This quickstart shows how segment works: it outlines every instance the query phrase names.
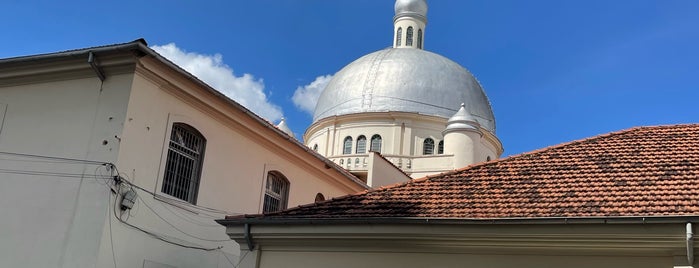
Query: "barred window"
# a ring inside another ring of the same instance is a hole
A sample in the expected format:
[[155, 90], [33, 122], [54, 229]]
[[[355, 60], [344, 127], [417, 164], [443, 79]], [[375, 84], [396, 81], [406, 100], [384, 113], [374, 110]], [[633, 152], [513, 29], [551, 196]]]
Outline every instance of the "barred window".
[[442, 139], [438, 144], [438, 154], [444, 154], [444, 142]]
[[180, 123], [176, 123], [172, 126], [163, 182], [161, 192], [194, 204], [196, 203], [197, 196], [200, 179], [202, 163], [206, 141], [202, 134], [192, 127], [186, 124]]
[[407, 28], [406, 37], [406, 46], [412, 46], [413, 44], [413, 27], [411, 26]]
[[420, 29], [418, 30], [417, 43], [417, 48], [422, 49], [422, 45], [423, 35], [422, 29]]
[[381, 152], [382, 139], [380, 135], [377, 134], [372, 136], [371, 141], [370, 147], [370, 151], [375, 152]]
[[397, 29], [396, 38], [396, 47], [402, 46], [401, 45], [402, 31], [402, 27], [400, 27]]
[[278, 211], [286, 209], [287, 205], [288, 197], [288, 193], [290, 184], [288, 180], [280, 173], [275, 171], [270, 171], [267, 175], [263, 208], [263, 213], [266, 213]]
[[348, 136], [344, 139], [343, 150], [343, 154], [351, 154], [352, 144], [352, 138]]
[[424, 140], [423, 145], [423, 155], [432, 155], [434, 152], [434, 140], [430, 138], [428, 138]]
[[362, 135], [357, 138], [356, 154], [362, 154], [366, 153], [366, 142], [367, 140], [365, 136], [363, 135]]

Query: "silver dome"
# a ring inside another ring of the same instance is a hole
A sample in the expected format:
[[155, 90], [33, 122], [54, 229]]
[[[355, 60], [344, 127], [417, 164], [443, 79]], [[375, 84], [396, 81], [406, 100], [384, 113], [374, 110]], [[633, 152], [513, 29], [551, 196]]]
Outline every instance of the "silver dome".
[[335, 74], [320, 96], [314, 112], [314, 123], [326, 117], [366, 112], [383, 112], [390, 111], [411, 112], [442, 117], [447, 119], [453, 116], [463, 102], [468, 111], [482, 127], [495, 134], [495, 122], [490, 103], [481, 86], [471, 73], [456, 63], [440, 55], [419, 49], [401, 48], [388, 48], [364, 56], [351, 63]]
[[397, 0], [394, 6], [395, 14], [398, 15], [405, 13], [415, 13], [424, 17], [426, 16], [428, 9], [427, 5], [426, 0]]

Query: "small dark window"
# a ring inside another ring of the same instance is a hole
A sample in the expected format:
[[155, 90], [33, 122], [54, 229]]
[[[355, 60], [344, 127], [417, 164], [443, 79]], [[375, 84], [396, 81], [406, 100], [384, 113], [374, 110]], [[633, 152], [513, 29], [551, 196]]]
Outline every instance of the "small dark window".
[[363, 135], [362, 135], [357, 138], [356, 154], [362, 154], [366, 153], [366, 142], [367, 140], [365, 136]]
[[375, 152], [381, 152], [382, 140], [381, 136], [377, 134], [372, 136], [371, 141], [370, 147], [370, 151]]
[[444, 154], [444, 142], [443, 140], [439, 142], [438, 145], [438, 154]]
[[318, 202], [325, 201], [325, 198], [323, 194], [321, 193], [317, 193], [315, 197], [315, 202]]
[[423, 145], [423, 155], [432, 155], [434, 152], [434, 140], [430, 138], [428, 138], [424, 140]]
[[343, 150], [343, 154], [351, 154], [352, 148], [352, 138], [348, 136], [344, 139]]
[[402, 31], [402, 27], [400, 27], [397, 29], [396, 38], [396, 47], [402, 46], [401, 45]]
[[319, 145], [315, 144], [314, 143], [313, 150], [317, 152], [318, 150], [318, 146]]
[[264, 202], [263, 207], [263, 213], [273, 212], [281, 210], [286, 209], [288, 200], [289, 182], [282, 174], [278, 172], [273, 171], [268, 173], [267, 178], [265, 190]]
[[196, 203], [206, 140], [197, 130], [186, 124], [180, 123], [176, 123], [172, 126], [162, 188], [161, 191], [164, 193], [188, 202], [194, 204]]
[[412, 46], [413, 44], [413, 27], [411, 26], [407, 28], [406, 37], [406, 46]]
[[489, 156], [488, 155], [486, 161], [491, 161], [491, 157]]
[[422, 44], [423, 36], [422, 29], [420, 29], [418, 30], [417, 43], [417, 48], [422, 49]]

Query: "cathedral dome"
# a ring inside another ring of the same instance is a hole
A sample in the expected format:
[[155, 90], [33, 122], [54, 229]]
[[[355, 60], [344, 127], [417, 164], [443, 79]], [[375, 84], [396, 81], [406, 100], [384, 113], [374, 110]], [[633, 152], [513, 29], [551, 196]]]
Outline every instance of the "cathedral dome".
[[494, 116], [488, 99], [479, 83], [470, 72], [456, 63], [440, 55], [420, 49], [387, 48], [364, 56], [354, 61], [335, 74], [319, 98], [314, 114], [314, 123], [326, 117], [367, 112], [385, 112], [389, 111], [408, 112], [437, 116], [447, 119], [454, 115], [463, 102], [465, 108], [477, 121], [482, 127], [494, 134], [495, 130]]
[[426, 17], [427, 12], [428, 8], [427, 4], [425, 0], [397, 0], [394, 6], [396, 16], [397, 15], [408, 13], [414, 13]]

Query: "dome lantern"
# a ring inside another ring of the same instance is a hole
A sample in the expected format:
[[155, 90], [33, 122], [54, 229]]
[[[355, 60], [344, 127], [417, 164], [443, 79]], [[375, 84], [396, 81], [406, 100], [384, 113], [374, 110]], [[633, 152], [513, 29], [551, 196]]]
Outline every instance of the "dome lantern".
[[395, 9], [394, 24], [394, 35], [393, 48], [412, 48], [423, 49], [424, 45], [424, 33], [427, 21], [426, 15], [427, 15], [428, 8], [426, 0], [396, 0], [394, 8]]

